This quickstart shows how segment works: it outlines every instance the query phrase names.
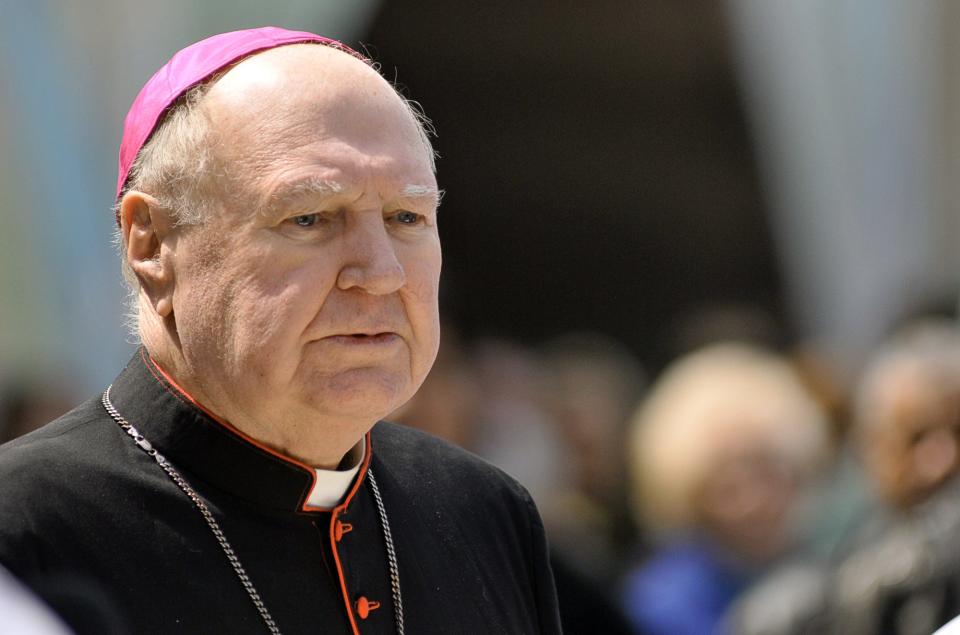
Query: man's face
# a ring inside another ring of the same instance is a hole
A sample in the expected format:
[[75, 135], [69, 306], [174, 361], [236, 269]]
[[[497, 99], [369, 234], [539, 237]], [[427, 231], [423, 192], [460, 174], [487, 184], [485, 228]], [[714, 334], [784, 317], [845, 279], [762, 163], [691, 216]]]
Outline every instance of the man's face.
[[875, 422], [866, 439], [866, 456], [868, 468], [882, 495], [892, 504], [905, 508], [920, 502], [927, 498], [960, 469], [960, 391], [955, 377], [928, 368], [906, 367], [890, 375], [879, 398], [883, 407], [880, 421]]
[[173, 253], [175, 276], [173, 311], [184, 359], [214, 408], [255, 419], [283, 419], [292, 438], [299, 427], [340, 420], [373, 422], [405, 402], [419, 387], [435, 358], [439, 336], [437, 297], [441, 258], [436, 222], [437, 188], [429, 157], [419, 138], [415, 122], [391, 87], [370, 69], [343, 53], [317, 45], [297, 45], [271, 50], [244, 61], [213, 85], [205, 101], [219, 136], [217, 152], [227, 178], [217, 180], [222, 209], [208, 210], [209, 220], [198, 226], [181, 228]]

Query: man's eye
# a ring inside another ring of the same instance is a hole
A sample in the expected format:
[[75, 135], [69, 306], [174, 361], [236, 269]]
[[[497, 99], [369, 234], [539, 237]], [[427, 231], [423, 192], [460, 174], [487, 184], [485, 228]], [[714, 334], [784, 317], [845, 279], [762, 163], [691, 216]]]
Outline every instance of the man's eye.
[[317, 222], [319, 217], [318, 214], [307, 214], [295, 216], [290, 219], [292, 223], [299, 227], [313, 227]]
[[420, 221], [421, 217], [420, 215], [414, 212], [406, 211], [398, 211], [394, 216], [395, 219], [402, 224], [412, 225], [416, 224]]

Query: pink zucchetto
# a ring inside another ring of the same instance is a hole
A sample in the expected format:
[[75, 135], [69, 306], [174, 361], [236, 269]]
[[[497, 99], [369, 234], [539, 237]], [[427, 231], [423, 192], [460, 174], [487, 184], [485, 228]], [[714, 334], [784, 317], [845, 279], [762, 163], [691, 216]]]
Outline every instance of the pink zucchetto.
[[116, 196], [120, 197], [131, 168], [138, 153], [163, 118], [166, 111], [184, 93], [226, 67], [254, 53], [288, 44], [314, 42], [338, 48], [361, 59], [366, 59], [338, 41], [308, 32], [294, 31], [270, 26], [218, 34], [193, 44], [175, 53], [170, 60], [151, 77], [138, 94], [126, 116], [119, 154], [119, 165]]

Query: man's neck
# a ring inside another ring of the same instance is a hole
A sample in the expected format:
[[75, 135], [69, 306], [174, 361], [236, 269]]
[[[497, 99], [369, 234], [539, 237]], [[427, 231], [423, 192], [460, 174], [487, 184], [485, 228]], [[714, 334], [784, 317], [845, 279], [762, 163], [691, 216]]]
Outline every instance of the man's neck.
[[193, 372], [181, 355], [164, 354], [162, 346], [156, 353], [145, 343], [150, 358], [174, 387], [182, 392], [193, 402], [213, 417], [235, 428], [245, 435], [279, 453], [318, 469], [335, 470], [357, 450], [371, 425], [361, 425], [351, 420], [341, 421], [277, 405], [258, 413], [246, 408], [235, 407], [216, 388], [216, 382], [198, 380], [201, 374]]

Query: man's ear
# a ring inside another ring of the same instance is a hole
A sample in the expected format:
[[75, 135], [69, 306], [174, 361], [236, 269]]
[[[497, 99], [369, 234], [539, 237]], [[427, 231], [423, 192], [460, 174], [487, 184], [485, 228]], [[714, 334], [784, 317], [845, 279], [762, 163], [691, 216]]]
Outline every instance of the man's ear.
[[169, 259], [161, 258], [161, 249], [169, 235], [173, 225], [170, 216], [169, 210], [164, 209], [154, 197], [139, 191], [129, 191], [122, 198], [119, 211], [120, 222], [126, 260], [158, 315], [162, 318], [172, 315], [173, 305], [174, 273]]

